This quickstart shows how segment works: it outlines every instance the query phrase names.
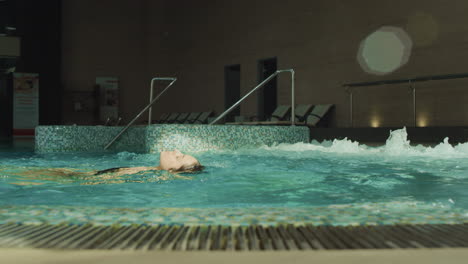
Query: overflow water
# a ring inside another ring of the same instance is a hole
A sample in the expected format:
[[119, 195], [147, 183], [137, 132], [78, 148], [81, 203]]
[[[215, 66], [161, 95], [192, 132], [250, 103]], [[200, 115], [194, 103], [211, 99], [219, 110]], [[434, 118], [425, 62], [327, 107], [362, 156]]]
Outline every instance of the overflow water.
[[[154, 171], [146, 174], [128, 175], [119, 178], [81, 177], [62, 178], [43, 172], [26, 176], [25, 172], [46, 168], [72, 168], [80, 171], [99, 170], [114, 167], [141, 166], [155, 166], [160, 157], [156, 154], [140, 154], [125, 152], [111, 154], [105, 153], [36, 154], [31, 152], [0, 152], [0, 223], [12, 221], [56, 223], [66, 221], [77, 223], [92, 222], [99, 224], [124, 223], [247, 224], [307, 223], [341, 225], [367, 223], [465, 223], [468, 216], [468, 143], [451, 146], [446, 139], [435, 147], [411, 146], [404, 128], [392, 132], [383, 147], [370, 147], [346, 139], [322, 142], [284, 144], [237, 150], [191, 153], [206, 167], [202, 173], [186, 174], [191, 180], [174, 179], [168, 172]], [[170, 180], [161, 180], [161, 176], [167, 176]]]

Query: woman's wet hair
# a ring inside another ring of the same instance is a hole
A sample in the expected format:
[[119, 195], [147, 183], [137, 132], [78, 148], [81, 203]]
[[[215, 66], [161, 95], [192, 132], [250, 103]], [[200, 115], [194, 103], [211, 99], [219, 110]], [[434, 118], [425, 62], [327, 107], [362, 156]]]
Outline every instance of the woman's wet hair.
[[183, 167], [176, 171], [175, 172], [193, 173], [199, 172], [203, 170], [204, 168], [205, 167], [200, 164], [197, 164], [197, 165], [185, 167]]

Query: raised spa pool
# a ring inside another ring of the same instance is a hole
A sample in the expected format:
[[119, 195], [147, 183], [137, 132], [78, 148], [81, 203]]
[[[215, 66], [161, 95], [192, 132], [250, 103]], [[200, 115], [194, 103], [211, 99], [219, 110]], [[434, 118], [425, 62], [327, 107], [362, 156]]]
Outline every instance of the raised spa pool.
[[140, 166], [157, 165], [159, 154], [141, 154], [128, 152], [110, 153], [50, 153], [38, 154], [31, 151], [0, 151], [0, 223], [13, 222], [36, 223], [57, 223], [61, 222], [107, 224], [121, 223], [154, 224], [213, 224], [230, 225], [304, 223], [338, 225], [408, 223], [462, 223], [468, 221], [468, 144], [452, 146], [445, 141], [434, 147], [411, 146], [407, 139], [405, 129], [393, 131], [383, 147], [370, 147], [346, 140], [336, 140], [332, 142], [283, 144], [267, 147], [245, 148], [237, 150], [221, 150], [193, 153], [206, 168], [202, 173], [186, 174], [191, 180], [176, 179], [160, 180], [163, 174], [171, 178], [171, 174], [158, 171], [103, 180], [100, 176], [63, 178], [42, 173], [27, 176], [24, 172], [45, 168], [72, 168], [84, 171], [126, 166]]

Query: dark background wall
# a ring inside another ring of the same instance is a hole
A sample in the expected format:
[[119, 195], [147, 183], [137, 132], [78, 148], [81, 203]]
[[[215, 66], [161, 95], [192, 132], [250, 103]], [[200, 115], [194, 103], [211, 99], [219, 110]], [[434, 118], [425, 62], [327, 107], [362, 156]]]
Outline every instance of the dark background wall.
[[[468, 29], [465, 12], [468, 8], [468, 1], [455, 0], [443, 4], [439, 1], [367, 0], [356, 2], [340, 0], [297, 0], [286, 2], [259, 0], [222, 1], [206, 0], [195, 1], [143, 0], [85, 0], [49, 1], [15, 0], [13, 19], [17, 26], [17, 33], [22, 39], [22, 55], [17, 70], [40, 73], [40, 124], [74, 123], [93, 124], [93, 112], [74, 112], [72, 99], [69, 95], [77, 92], [92, 93], [96, 76], [116, 76], [120, 82], [120, 115], [128, 122], [148, 101], [150, 79], [155, 76], [176, 76], [179, 80], [175, 85], [154, 108], [155, 117], [164, 112], [185, 112], [215, 110], [218, 114], [224, 110], [224, 70], [227, 65], [240, 65], [241, 96], [258, 83], [258, 60], [276, 57], [279, 69], [293, 67], [296, 71], [296, 103], [331, 103], [336, 105], [330, 125], [334, 127], [349, 127], [349, 98], [342, 83], [408, 78], [420, 76], [468, 72], [468, 53], [466, 48]], [[380, 126], [387, 127], [412, 126], [412, 99], [407, 84], [362, 88], [355, 92], [354, 113], [354, 127]], [[421, 126], [464, 126], [468, 125], [467, 79], [439, 81], [418, 84], [418, 97], [417, 114]], [[414, 43], [408, 63], [390, 74], [378, 76], [365, 72], [358, 63], [357, 55], [361, 41], [382, 26], [394, 26], [405, 30]], [[290, 104], [289, 76], [279, 76], [278, 82], [277, 104]], [[257, 115], [257, 97], [253, 96], [241, 105], [241, 115]]]
[[11, 136], [13, 120], [12, 99], [12, 86], [11, 75], [3, 71], [16, 65], [16, 72], [39, 73], [40, 77], [39, 112], [39, 123], [44, 125], [62, 123], [62, 112], [61, 103], [62, 99], [61, 72], [61, 0], [44, 1], [22, 0], [5, 0], [0, 2], [0, 35], [17, 37], [21, 40], [20, 51], [21, 56], [17, 59], [10, 57], [4, 57], [0, 58], [1, 69], [0, 78], [1, 85], [0, 90], [0, 136]]
[[[95, 0], [81, 0], [79, 1], [63, 1], [62, 16], [62, 23], [63, 27], [62, 34], [62, 80], [65, 95], [63, 104], [64, 114], [64, 123], [91, 124], [95, 121], [90, 111], [75, 111], [72, 106], [75, 95], [80, 93], [92, 93], [96, 77], [118, 77], [120, 89], [120, 115], [127, 121], [134, 117], [148, 102], [149, 94], [149, 85], [150, 79], [147, 73], [148, 51], [158, 47], [150, 46], [147, 40], [150, 36], [147, 21], [161, 10], [155, 8], [151, 11], [148, 7], [150, 1], [137, 0], [133, 1]], [[166, 62], [156, 58], [161, 66]]]
[[17, 30], [17, 34], [21, 39], [21, 57], [17, 65], [16, 72], [22, 72], [39, 73], [40, 77], [39, 116], [39, 122], [44, 125], [51, 124], [59, 124], [62, 118], [61, 103], [62, 99], [61, 72], [61, 0], [36, 1], [32, 0], [18, 0], [11, 1]]
[[[209, 0], [191, 1], [165, 1], [129, 0], [109, 1], [72, 0], [63, 2], [63, 79], [65, 90], [90, 89], [96, 75], [111, 74], [121, 79], [121, 113], [127, 121], [148, 101], [149, 81], [153, 76], [174, 76], [179, 79], [175, 85], [154, 108], [156, 117], [163, 112], [184, 112], [214, 110], [218, 113], [224, 111], [224, 69], [226, 65], [240, 64], [241, 94], [245, 94], [258, 83], [257, 62], [263, 59], [277, 57], [278, 69], [292, 68], [296, 70], [296, 103], [333, 103], [336, 107], [330, 125], [334, 127], [349, 127], [349, 97], [342, 85], [346, 83], [467, 72], [468, 66], [468, 53], [465, 47], [468, 34], [465, 11], [468, 7], [468, 1], [455, 0], [443, 4], [439, 1], [367, 0], [360, 1], [328, 0], [313, 1], [299, 0], [285, 2], [260, 0], [220, 1]], [[364, 88], [355, 92], [354, 127], [382, 126], [391, 127], [412, 126], [412, 99], [407, 84]], [[468, 125], [467, 80], [418, 83], [418, 115], [421, 126], [464, 126]], [[412, 53], [407, 64], [388, 75], [378, 76], [365, 72], [358, 63], [357, 55], [360, 44], [365, 38], [382, 26], [393, 26], [405, 30], [413, 41]], [[289, 75], [278, 77], [278, 104], [290, 104]], [[253, 96], [241, 105], [241, 115], [257, 115], [257, 97]], [[65, 113], [65, 120], [86, 122], [86, 117], [78, 117], [73, 113]]]

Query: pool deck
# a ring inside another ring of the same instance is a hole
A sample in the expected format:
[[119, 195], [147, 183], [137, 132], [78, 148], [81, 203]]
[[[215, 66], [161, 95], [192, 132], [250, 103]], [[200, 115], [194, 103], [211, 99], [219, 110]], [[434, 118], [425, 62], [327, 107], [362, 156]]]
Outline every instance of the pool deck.
[[305, 252], [299, 251], [277, 252], [165, 252], [112, 251], [95, 250], [79, 251], [55, 250], [21, 249], [0, 249], [0, 255], [3, 263], [25, 264], [30, 263], [86, 263], [90, 264], [151, 263], [175, 263], [179, 264], [190, 263], [217, 264], [244, 263], [242, 264], [255, 263], [283, 264], [288, 263], [331, 263], [335, 264], [348, 263], [365, 264], [376, 263], [383, 264], [408, 263], [415, 264], [466, 263], [468, 258], [468, 249], [428, 249], [384, 250], [351, 250], [329, 251], [309, 251]]

